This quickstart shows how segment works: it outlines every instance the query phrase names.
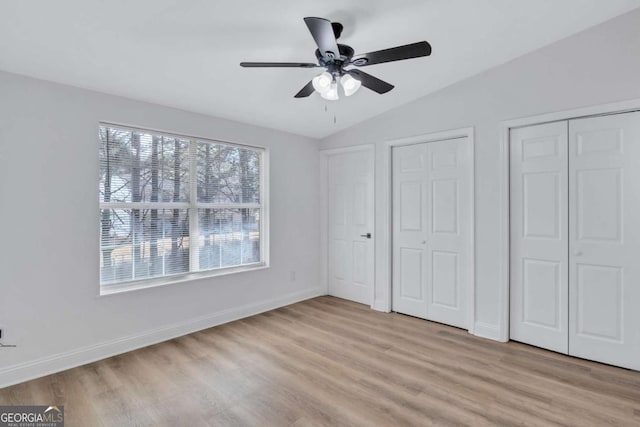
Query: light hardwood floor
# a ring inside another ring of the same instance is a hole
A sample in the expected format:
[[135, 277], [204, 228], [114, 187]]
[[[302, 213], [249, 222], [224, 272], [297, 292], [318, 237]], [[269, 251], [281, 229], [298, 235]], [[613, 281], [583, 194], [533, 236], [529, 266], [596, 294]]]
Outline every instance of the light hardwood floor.
[[518, 343], [502, 344], [474, 337], [464, 331], [406, 316], [375, 312], [365, 306], [330, 297], [320, 297], [70, 370], [0, 390], [0, 404], [65, 404], [66, 426], [206, 426], [210, 425], [249, 426], [326, 425], [339, 426], [454, 425], [640, 425], [640, 373], [568, 357]]

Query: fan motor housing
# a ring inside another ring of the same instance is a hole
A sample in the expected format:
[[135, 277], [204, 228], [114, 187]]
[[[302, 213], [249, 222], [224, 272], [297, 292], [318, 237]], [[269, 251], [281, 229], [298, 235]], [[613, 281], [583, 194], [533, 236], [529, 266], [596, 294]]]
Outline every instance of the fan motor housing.
[[349, 63], [355, 52], [353, 48], [347, 45], [341, 44], [337, 44], [340, 54], [340, 58], [334, 58], [330, 61], [326, 61], [323, 57], [322, 53], [316, 48], [315, 54], [318, 60], [321, 65], [326, 66], [333, 62]]

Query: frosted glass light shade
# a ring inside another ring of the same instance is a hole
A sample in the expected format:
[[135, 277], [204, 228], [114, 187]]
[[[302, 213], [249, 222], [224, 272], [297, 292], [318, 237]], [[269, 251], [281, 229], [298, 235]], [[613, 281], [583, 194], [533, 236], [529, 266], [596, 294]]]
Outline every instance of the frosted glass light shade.
[[340, 82], [344, 90], [346, 96], [350, 96], [356, 92], [361, 86], [361, 82], [350, 75], [346, 74], [340, 78]]
[[333, 82], [330, 86], [329, 90], [323, 93], [321, 93], [322, 98], [329, 100], [337, 100], [339, 99], [337, 82]]
[[324, 72], [317, 76], [312, 79], [312, 84], [315, 90], [321, 94], [326, 92], [330, 90], [333, 79], [333, 77], [329, 72]]

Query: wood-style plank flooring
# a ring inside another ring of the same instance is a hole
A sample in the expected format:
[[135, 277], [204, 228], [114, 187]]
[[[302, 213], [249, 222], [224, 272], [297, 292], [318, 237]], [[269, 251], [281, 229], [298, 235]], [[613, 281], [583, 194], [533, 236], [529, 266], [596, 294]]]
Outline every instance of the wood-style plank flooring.
[[330, 297], [320, 297], [56, 374], [0, 390], [0, 404], [65, 404], [66, 426], [295, 426], [554, 425], [586, 426], [619, 425], [640, 425], [640, 373], [560, 355], [518, 343], [502, 344], [471, 336], [465, 331], [406, 316], [375, 312], [365, 306]]

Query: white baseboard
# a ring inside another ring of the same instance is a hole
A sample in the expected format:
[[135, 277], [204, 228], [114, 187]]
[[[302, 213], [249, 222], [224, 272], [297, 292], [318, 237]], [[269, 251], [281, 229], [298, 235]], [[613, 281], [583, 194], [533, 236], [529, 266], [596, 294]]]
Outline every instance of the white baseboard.
[[230, 309], [197, 318], [191, 319], [168, 326], [81, 348], [10, 366], [6, 368], [0, 369], [0, 389], [12, 385], [72, 368], [168, 340], [191, 333], [274, 309], [285, 306], [290, 304], [326, 294], [326, 290], [321, 288], [313, 288], [272, 299]]
[[473, 332], [474, 335], [480, 337], [502, 342], [508, 341], [504, 339], [502, 332], [498, 325], [490, 324], [482, 322], [475, 322], [475, 326]]

